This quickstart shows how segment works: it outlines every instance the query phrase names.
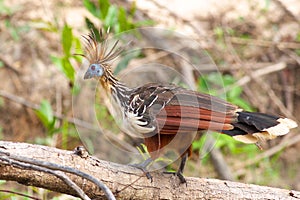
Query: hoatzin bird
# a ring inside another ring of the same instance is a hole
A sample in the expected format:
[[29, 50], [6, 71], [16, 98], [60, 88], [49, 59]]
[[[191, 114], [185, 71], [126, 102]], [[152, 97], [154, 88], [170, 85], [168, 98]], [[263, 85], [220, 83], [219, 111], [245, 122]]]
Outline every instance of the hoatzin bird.
[[[143, 136], [145, 144], [151, 157], [136, 167], [144, 169], [155, 159], [163, 153], [164, 147], [171, 143], [175, 136], [180, 136], [179, 143], [189, 137], [189, 133], [201, 130], [213, 130], [228, 135], [235, 139], [245, 143], [256, 143], [262, 140], [269, 140], [287, 134], [291, 128], [297, 127], [297, 124], [293, 120], [272, 115], [255, 112], [246, 112], [236, 106], [216, 97], [190, 90], [171, 84], [164, 85], [157, 83], [151, 83], [135, 88], [130, 88], [118, 80], [113, 74], [111, 68], [111, 63], [123, 50], [123, 48], [117, 48], [118, 41], [110, 48], [108, 48], [107, 35], [100, 31], [100, 35], [102, 42], [97, 42], [96, 38], [94, 33], [83, 36], [85, 43], [85, 49], [86, 55], [82, 55], [89, 61], [90, 64], [84, 76], [84, 79], [94, 78], [99, 80], [105, 91], [112, 99], [113, 105], [121, 111], [123, 123], [128, 131], [132, 134]], [[187, 139], [191, 141], [184, 150], [179, 149], [181, 156], [181, 162], [177, 174], [181, 182], [186, 182], [182, 174], [187, 158], [191, 153], [191, 145], [192, 139]]]

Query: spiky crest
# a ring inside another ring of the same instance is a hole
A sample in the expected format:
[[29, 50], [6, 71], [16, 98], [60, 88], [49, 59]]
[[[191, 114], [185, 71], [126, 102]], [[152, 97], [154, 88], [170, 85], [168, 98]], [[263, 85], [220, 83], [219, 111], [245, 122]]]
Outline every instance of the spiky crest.
[[111, 48], [108, 47], [108, 42], [109, 30], [104, 34], [102, 30], [101, 28], [99, 31], [100, 38], [100, 42], [97, 41], [97, 39], [96, 35], [92, 29], [91, 33], [82, 36], [84, 40], [85, 45], [85, 49], [86, 55], [80, 55], [86, 58], [89, 62], [90, 64], [95, 63], [101, 64], [103, 66], [110, 68], [110, 62], [117, 58], [122, 52], [124, 49], [124, 47], [121, 47], [117, 48], [117, 46], [119, 42], [119, 40], [115, 41]]

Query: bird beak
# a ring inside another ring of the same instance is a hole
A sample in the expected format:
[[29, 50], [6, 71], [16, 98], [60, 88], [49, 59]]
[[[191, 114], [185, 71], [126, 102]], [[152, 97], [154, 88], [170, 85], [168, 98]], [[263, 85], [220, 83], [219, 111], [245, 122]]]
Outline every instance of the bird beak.
[[91, 70], [89, 68], [84, 75], [84, 79], [89, 79], [93, 77], [93, 74]]

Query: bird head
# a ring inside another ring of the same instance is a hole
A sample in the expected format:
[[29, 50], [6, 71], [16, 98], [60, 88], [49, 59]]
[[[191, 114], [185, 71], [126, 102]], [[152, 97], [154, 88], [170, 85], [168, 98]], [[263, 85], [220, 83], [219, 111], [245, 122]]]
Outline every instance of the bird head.
[[92, 31], [90, 34], [81, 36], [84, 38], [85, 46], [85, 55], [81, 55], [84, 57], [89, 61], [89, 66], [85, 74], [84, 75], [84, 79], [88, 79], [93, 78], [100, 79], [107, 76], [111, 71], [111, 67], [110, 69], [111, 63], [112, 61], [117, 58], [124, 49], [123, 47], [116, 48], [119, 41], [118, 40], [113, 44], [111, 48], [108, 47], [108, 35], [109, 31], [105, 34], [104, 35], [101, 29], [99, 30], [100, 40], [101, 41], [97, 41], [96, 34]]
[[90, 64], [90, 65], [88, 69], [84, 75], [84, 79], [97, 78], [101, 78], [99, 77], [103, 76], [104, 72], [104, 69], [102, 65], [97, 63], [94, 63]]

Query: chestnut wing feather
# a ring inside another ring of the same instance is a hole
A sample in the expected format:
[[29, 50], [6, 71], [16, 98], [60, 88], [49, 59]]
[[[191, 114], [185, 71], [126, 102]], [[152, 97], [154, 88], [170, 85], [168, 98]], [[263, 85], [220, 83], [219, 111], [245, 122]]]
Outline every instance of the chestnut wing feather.
[[236, 121], [237, 115], [236, 113], [237, 107], [223, 100], [209, 95], [196, 92], [179, 88], [172, 98], [168, 103], [156, 116], [156, 120], [161, 134], [168, 134], [172, 133], [175, 134], [179, 132], [188, 132], [202, 130], [213, 130], [217, 131], [222, 130], [230, 130], [234, 128], [231, 124]]
[[236, 113], [237, 107], [221, 99], [208, 95], [185, 89], [172, 85], [163, 86], [158, 84], [148, 84], [136, 89], [136, 94], [139, 94], [140, 103], [136, 107], [136, 112], [139, 112], [144, 117], [140, 120], [148, 122], [146, 126], [157, 126], [156, 131], [162, 134], [175, 134], [179, 132], [192, 132], [192, 131], [209, 129], [214, 130], [229, 130], [234, 127], [230, 124], [236, 120]]

